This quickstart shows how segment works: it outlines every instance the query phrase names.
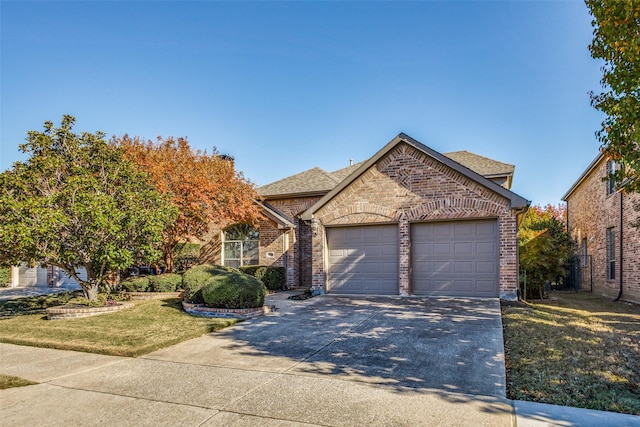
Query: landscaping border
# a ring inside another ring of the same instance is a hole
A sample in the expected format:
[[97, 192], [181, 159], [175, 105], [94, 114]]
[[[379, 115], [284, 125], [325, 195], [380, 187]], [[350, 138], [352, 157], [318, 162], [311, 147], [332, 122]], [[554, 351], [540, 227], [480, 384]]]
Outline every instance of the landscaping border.
[[129, 300], [135, 301], [136, 300], [145, 300], [168, 299], [177, 299], [183, 297], [183, 292], [125, 292]]
[[192, 315], [206, 317], [234, 318], [242, 320], [246, 320], [270, 313], [276, 310], [276, 305], [266, 305], [261, 307], [255, 308], [236, 309], [216, 308], [207, 307], [203, 304], [194, 304], [183, 301], [182, 304], [185, 311], [186, 312]]
[[134, 307], [136, 304], [129, 302], [120, 302], [113, 305], [92, 307], [88, 306], [60, 306], [50, 307], [46, 309], [48, 320], [56, 320], [88, 317], [115, 312]]

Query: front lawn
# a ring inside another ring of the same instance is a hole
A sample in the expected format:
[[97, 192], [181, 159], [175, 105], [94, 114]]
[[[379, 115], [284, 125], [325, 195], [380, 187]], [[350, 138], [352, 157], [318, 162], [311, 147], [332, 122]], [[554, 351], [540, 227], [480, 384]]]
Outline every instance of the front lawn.
[[[136, 301], [135, 307], [118, 312], [86, 318], [61, 320], [46, 320], [46, 314], [22, 314], [14, 308], [18, 302], [28, 310], [42, 310], [34, 299], [26, 298], [13, 301], [0, 301], [0, 313], [15, 312], [12, 317], [0, 320], [0, 342], [113, 355], [135, 357], [223, 328], [236, 323], [235, 319], [218, 319], [194, 317], [185, 313], [177, 299]], [[48, 306], [55, 305], [55, 296], [50, 296], [43, 305]], [[61, 301], [68, 297], [60, 294]]]
[[614, 303], [609, 299], [588, 293], [574, 293], [554, 292], [550, 299], [522, 304], [503, 303], [502, 308], [507, 374], [507, 398], [626, 413], [640, 415], [640, 306], [622, 302]]

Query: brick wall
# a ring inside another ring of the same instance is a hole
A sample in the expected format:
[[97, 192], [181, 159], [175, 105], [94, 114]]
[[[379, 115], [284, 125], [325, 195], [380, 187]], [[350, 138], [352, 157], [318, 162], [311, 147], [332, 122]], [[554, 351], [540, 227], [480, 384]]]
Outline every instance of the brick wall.
[[[620, 286], [620, 263], [622, 260], [623, 299], [640, 303], [640, 231], [633, 225], [637, 220], [640, 213], [635, 210], [635, 205], [640, 203], [640, 194], [626, 194], [622, 196], [618, 193], [607, 195], [607, 182], [602, 180], [607, 174], [606, 167], [606, 159], [602, 158], [567, 199], [568, 221], [569, 232], [581, 250], [585, 238], [587, 243], [587, 254], [591, 256], [592, 268], [588, 265], [583, 268], [581, 289], [589, 290], [592, 282], [594, 292], [613, 297], [617, 297]], [[607, 264], [606, 231], [609, 227], [615, 230], [616, 276], [612, 281], [607, 278]], [[620, 208], [621, 196], [623, 213], [622, 225], [623, 259], [620, 258]]]
[[[258, 225], [260, 237], [259, 258], [259, 265], [272, 265], [285, 267], [287, 272], [287, 286], [292, 287], [309, 287], [311, 283], [311, 230], [309, 226], [297, 218], [298, 215], [313, 205], [321, 197], [302, 197], [298, 198], [268, 200], [269, 204], [293, 219], [296, 229], [292, 230], [279, 229], [275, 222], [265, 217], [261, 217]], [[222, 230], [233, 224], [229, 223], [221, 227], [213, 227], [203, 241], [200, 257], [200, 262], [210, 262], [216, 264], [222, 264]]]
[[[400, 275], [399, 280], [400, 294], [409, 294], [409, 276], [410, 222], [460, 219], [496, 218], [498, 222], [500, 243], [499, 254], [499, 287], [502, 295], [516, 293], [518, 277], [517, 250], [517, 228], [515, 214], [511, 211], [508, 200], [407, 144], [400, 144], [313, 215], [320, 221], [321, 226], [382, 223], [398, 223], [400, 243]], [[324, 255], [324, 230], [322, 226], [320, 232], [313, 239], [313, 251], [314, 255], [312, 283], [314, 287], [324, 287], [326, 283], [326, 261]]]

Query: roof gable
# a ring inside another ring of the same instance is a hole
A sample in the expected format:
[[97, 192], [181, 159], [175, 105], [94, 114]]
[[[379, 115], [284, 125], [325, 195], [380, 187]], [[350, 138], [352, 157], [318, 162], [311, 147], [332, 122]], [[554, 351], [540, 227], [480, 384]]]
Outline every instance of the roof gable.
[[432, 149], [403, 133], [401, 133], [392, 140], [368, 160], [364, 162], [344, 180], [329, 192], [310, 208], [301, 215], [302, 220], [310, 220], [315, 212], [321, 208], [360, 176], [373, 166], [383, 157], [399, 144], [405, 143], [422, 152], [461, 174], [509, 200], [512, 209], [525, 208], [529, 206], [529, 201], [477, 173], [446, 156]]
[[592, 172], [605, 157], [604, 153], [599, 153], [596, 157], [585, 170], [576, 181], [570, 188], [562, 198], [563, 201], [567, 201], [567, 199], [580, 185]]

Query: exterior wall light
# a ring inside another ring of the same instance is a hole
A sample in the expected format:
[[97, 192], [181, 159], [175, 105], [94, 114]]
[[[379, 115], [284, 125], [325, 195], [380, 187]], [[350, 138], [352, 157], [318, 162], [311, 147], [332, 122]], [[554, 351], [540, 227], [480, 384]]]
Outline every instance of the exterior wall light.
[[317, 236], [318, 234], [319, 227], [319, 223], [317, 219], [313, 218], [312, 218], [310, 223], [313, 236]]

